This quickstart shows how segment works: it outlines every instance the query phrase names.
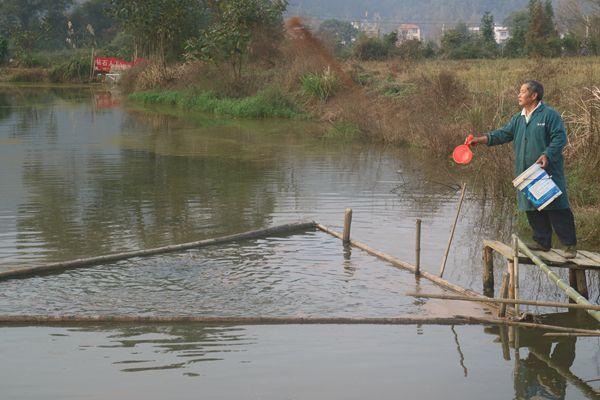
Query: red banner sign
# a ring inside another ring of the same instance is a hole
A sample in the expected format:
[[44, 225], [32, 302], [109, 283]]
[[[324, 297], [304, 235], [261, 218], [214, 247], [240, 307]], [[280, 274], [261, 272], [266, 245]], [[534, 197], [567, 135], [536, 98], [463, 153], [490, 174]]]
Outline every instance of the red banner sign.
[[129, 69], [143, 60], [139, 59], [133, 62], [129, 62], [124, 60], [113, 57], [95, 57], [94, 62], [94, 70], [101, 73], [112, 73], [121, 72], [125, 70]]

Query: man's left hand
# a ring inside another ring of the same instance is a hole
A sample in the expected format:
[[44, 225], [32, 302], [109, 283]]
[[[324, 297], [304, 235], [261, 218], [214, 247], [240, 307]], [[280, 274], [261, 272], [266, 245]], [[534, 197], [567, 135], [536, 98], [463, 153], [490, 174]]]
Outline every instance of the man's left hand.
[[542, 154], [535, 163], [540, 164], [541, 168], [546, 169], [549, 161], [547, 155], [543, 154]]

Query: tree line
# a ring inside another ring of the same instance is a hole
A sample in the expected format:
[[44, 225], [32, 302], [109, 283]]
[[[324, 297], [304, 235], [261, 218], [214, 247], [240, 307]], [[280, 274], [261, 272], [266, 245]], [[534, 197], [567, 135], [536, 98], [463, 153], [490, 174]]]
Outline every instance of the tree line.
[[110, 55], [151, 58], [163, 64], [170, 61], [180, 61], [187, 57], [208, 60], [226, 60], [238, 74], [243, 60], [259, 47], [274, 47], [283, 36], [283, 14], [287, 6], [287, 0], [90, 0], [80, 3], [70, 0], [0, 0], [0, 62], [10, 58], [19, 61], [36, 52], [87, 48], [94, 47]]
[[[396, 57], [409, 59], [432, 58], [468, 59], [510, 57], [550, 57], [600, 54], [600, 0], [564, 0], [561, 4], [561, 15], [557, 19], [552, 0], [531, 0], [525, 9], [510, 13], [503, 23], [510, 31], [510, 39], [497, 44], [494, 31], [495, 23], [494, 16], [489, 12], [485, 12], [476, 30], [463, 23], [459, 23], [454, 27], [443, 32], [439, 41], [407, 40], [399, 42], [397, 32], [393, 31], [380, 37], [368, 37], [357, 29], [349, 22], [332, 19], [324, 21], [318, 29], [318, 34], [330, 47], [335, 54], [343, 58], [352, 57], [365, 60], [372, 60]], [[559, 35], [559, 25], [564, 34]]]
[[[240, 75], [242, 66], [247, 59], [274, 52], [278, 43], [283, 37], [283, 20], [288, 4], [287, 0], [89, 0], [81, 3], [70, 0], [0, 0], [0, 61], [25, 59], [37, 51], [48, 51], [94, 47], [110, 55], [153, 58], [162, 63], [192, 58], [227, 63], [236, 75]], [[462, 23], [444, 31], [439, 41], [408, 40], [399, 43], [396, 31], [379, 38], [370, 38], [361, 33], [350, 23], [333, 19], [324, 21], [316, 32], [332, 49], [337, 56], [363, 59], [380, 59], [395, 57], [414, 59], [435, 57], [452, 58], [479, 58], [574, 55], [596, 55], [600, 53], [600, 0], [561, 0], [558, 18], [551, 0], [530, 0], [526, 9], [511, 13], [503, 22], [510, 30], [511, 38], [500, 46], [494, 39], [494, 16], [488, 12], [482, 16], [479, 31], [475, 32]]]

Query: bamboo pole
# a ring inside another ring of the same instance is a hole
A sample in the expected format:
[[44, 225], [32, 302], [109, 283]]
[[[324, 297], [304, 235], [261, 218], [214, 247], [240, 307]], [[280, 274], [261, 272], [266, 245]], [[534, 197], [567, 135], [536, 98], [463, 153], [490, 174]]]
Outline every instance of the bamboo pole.
[[418, 276], [420, 275], [420, 263], [421, 241], [421, 226], [422, 220], [417, 218], [416, 223], [416, 230], [415, 251], [415, 275]]
[[0, 325], [36, 325], [59, 324], [65, 325], [72, 324], [119, 323], [129, 324], [150, 323], [154, 324], [191, 323], [214, 324], [257, 325], [302, 324], [366, 324], [389, 325], [455, 325], [480, 324], [477, 320], [472, 320], [467, 316], [437, 317], [417, 317], [413, 316], [401, 317], [367, 317], [363, 318], [343, 317], [299, 317], [293, 316], [271, 317], [267, 316], [241, 317], [184, 316], [178, 315], [173, 316], [123, 315], [75, 315], [0, 315]]
[[69, 261], [52, 263], [36, 266], [10, 269], [0, 272], [0, 281], [49, 273], [57, 273], [69, 269], [84, 268], [94, 265], [103, 264], [136, 257], [150, 256], [160, 254], [185, 250], [213, 245], [257, 238], [268, 236], [294, 232], [295, 231], [314, 229], [317, 224], [313, 221], [285, 224], [263, 229], [255, 230], [237, 234], [193, 242], [148, 249], [105, 255], [90, 258], [78, 259]]
[[[515, 300], [518, 300], [519, 296], [519, 258], [518, 241], [518, 237], [513, 234], [512, 237], [512, 241], [513, 259], [512, 257], [514, 278], [513, 283], [514, 286], [513, 291]], [[516, 316], [520, 315], [519, 314], [519, 304], [517, 301], [514, 304]]]
[[560, 332], [596, 334], [600, 331], [572, 328], [549, 325], [521, 322], [502, 319], [457, 315], [450, 317], [417, 317], [413, 316], [401, 317], [369, 317], [363, 318], [341, 317], [265, 317], [261, 316], [251, 317], [224, 317], [190, 316], [104, 315], [75, 315], [0, 315], [0, 326], [13, 325], [60, 325], [117, 323], [128, 324], [165, 324], [194, 323], [224, 325], [269, 325], [292, 324], [312, 324], [349, 325], [356, 324], [361, 325], [365, 324], [378, 325], [482, 325], [480, 324], [514, 326]]
[[515, 283], [514, 274], [514, 264], [512, 260], [508, 258], [507, 263], [507, 269], [509, 276], [509, 283], [508, 298], [510, 299], [514, 299], [514, 281]]
[[476, 298], [468, 296], [461, 296], [438, 294], [416, 293], [406, 293], [407, 296], [427, 298], [450, 300], [479, 302], [505, 304], [519, 304], [548, 307], [556, 307], [574, 309], [595, 310], [600, 312], [600, 305], [596, 305], [588, 304], [590, 305], [543, 301], [539, 301], [519, 299], [518, 300], [501, 298]]
[[[561, 279], [538, 257], [520, 240], [518, 240], [518, 244], [521, 251], [531, 259], [540, 269], [546, 273], [551, 280], [573, 300], [578, 304], [591, 305], [585, 298]], [[600, 322], [600, 311], [594, 310], [587, 310], [588, 313], [595, 319]]]
[[[398, 268], [406, 270], [415, 273], [416, 267], [406, 262], [400, 260], [390, 255], [374, 249], [363, 243], [351, 239], [350, 244], [380, 259], [388, 262]], [[421, 271], [420, 275], [425, 278], [442, 287], [463, 295], [486, 299], [487, 298], [478, 293], [454, 284], [426, 271]], [[321, 224], [317, 223], [316, 228], [324, 232], [341, 239], [344, 237], [339, 233]], [[496, 308], [496, 306], [491, 303], [487, 305]]]
[[509, 326], [515, 326], [524, 328], [528, 328], [561, 332], [578, 333], [582, 333], [595, 334], [600, 333], [600, 330], [593, 330], [576, 328], [564, 327], [543, 324], [523, 322], [519, 321], [515, 321], [508, 319], [501, 319], [481, 317], [470, 317], [471, 320], [478, 321], [483, 324], [492, 324], [497, 325], [501, 324]]
[[596, 333], [574, 333], [560, 332], [556, 333], [552, 332], [554, 333], [544, 333], [543, 336], [546, 337], [593, 337], [600, 336], [600, 332]]
[[[502, 276], [502, 282], [500, 290], [500, 293], [501, 299], [507, 299], [508, 295], [509, 283], [509, 276], [507, 272], [504, 272]], [[498, 317], [502, 318], [506, 316], [506, 303], [502, 303], [502, 304], [498, 313]]]
[[484, 294], [488, 297], [494, 297], [494, 276], [493, 253], [493, 248], [484, 245], [482, 259], [483, 257], [483, 290]]
[[454, 222], [452, 226], [451, 232], [441, 265], [440, 270], [439, 276], [442, 277], [444, 272], [448, 256], [451, 246], [456, 227], [462, 206], [466, 190], [466, 183], [467, 182], [463, 183], [461, 194], [457, 211]]
[[350, 235], [352, 219], [352, 209], [348, 207], [345, 211], [344, 220], [343, 234], [343, 238], [342, 240], [344, 245], [346, 245], [350, 244]]

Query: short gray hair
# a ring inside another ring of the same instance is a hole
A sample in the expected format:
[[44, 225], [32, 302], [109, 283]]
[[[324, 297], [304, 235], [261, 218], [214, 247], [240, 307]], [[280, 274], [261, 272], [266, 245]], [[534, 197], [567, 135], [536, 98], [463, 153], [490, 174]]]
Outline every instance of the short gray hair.
[[544, 93], [544, 89], [543, 85], [539, 82], [534, 80], [526, 80], [524, 83], [528, 88], [530, 92], [538, 94], [537, 95], [537, 100], [540, 101], [543, 99]]

